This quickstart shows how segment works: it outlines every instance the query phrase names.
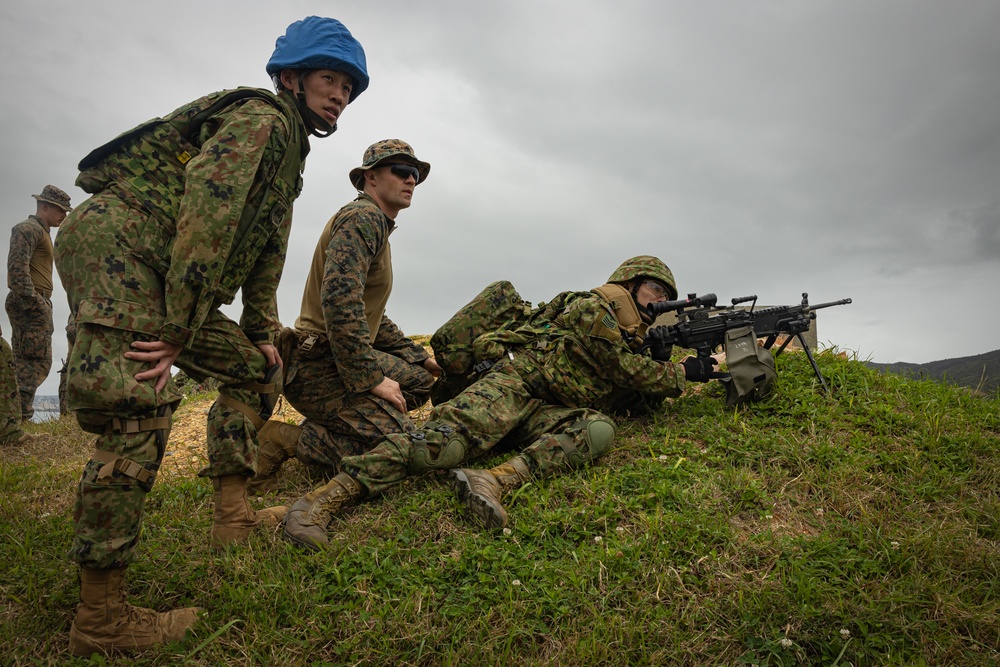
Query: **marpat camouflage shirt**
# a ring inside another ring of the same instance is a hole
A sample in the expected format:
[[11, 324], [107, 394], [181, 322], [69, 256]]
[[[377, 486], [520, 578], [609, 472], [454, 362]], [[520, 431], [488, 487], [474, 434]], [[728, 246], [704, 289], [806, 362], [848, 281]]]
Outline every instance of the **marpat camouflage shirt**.
[[341, 208], [328, 223], [318, 243], [312, 269], [305, 288], [300, 316], [296, 323], [296, 329], [326, 334], [330, 350], [345, 387], [354, 394], [368, 391], [380, 383], [385, 376], [373, 352], [377, 349], [412, 363], [420, 363], [430, 356], [423, 348], [406, 337], [384, 312], [392, 287], [392, 272], [389, 236], [395, 228], [394, 222], [388, 218], [371, 197], [361, 194], [355, 201]]
[[53, 260], [53, 247], [48, 227], [36, 216], [33, 215], [12, 228], [8, 259], [8, 268], [7, 283], [12, 293], [19, 297], [26, 298], [34, 296], [36, 290], [47, 296], [51, 296], [53, 288], [52, 270]]

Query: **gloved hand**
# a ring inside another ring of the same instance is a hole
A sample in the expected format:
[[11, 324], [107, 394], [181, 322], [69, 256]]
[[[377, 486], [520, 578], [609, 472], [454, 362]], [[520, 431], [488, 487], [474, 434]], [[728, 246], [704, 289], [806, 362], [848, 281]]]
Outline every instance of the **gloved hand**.
[[710, 380], [715, 369], [715, 365], [718, 363], [716, 359], [710, 356], [705, 358], [694, 356], [689, 356], [680, 362], [684, 368], [686, 380], [694, 382], [706, 382]]

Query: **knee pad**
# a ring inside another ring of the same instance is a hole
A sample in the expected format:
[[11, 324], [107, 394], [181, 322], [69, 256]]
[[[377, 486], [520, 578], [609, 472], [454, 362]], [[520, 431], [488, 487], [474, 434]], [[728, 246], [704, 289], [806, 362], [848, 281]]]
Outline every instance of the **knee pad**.
[[410, 459], [408, 465], [409, 472], [414, 475], [433, 470], [446, 470], [456, 467], [464, 460], [467, 448], [465, 440], [454, 428], [445, 424], [430, 422], [422, 429], [407, 433], [412, 442]]
[[[575, 469], [584, 467], [601, 456], [610, 449], [614, 439], [615, 431], [614, 424], [609, 420], [601, 418], [585, 419], [576, 422], [564, 433], [554, 437], [562, 448], [569, 466]], [[577, 437], [581, 432], [587, 447], [586, 453], [581, 452], [576, 446]]]
[[585, 439], [589, 447], [592, 459], [595, 459], [608, 451], [613, 443], [615, 432], [615, 426], [610, 420], [604, 419], [587, 420], [585, 427]]

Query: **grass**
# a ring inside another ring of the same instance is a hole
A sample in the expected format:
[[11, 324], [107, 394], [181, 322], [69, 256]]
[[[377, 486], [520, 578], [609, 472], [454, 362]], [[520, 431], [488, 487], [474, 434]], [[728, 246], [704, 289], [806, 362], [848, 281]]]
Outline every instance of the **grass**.
[[[206, 546], [212, 506], [210, 483], [192, 475], [161, 476], [149, 497], [139, 559], [127, 574], [131, 602], [162, 610], [179, 605], [205, 606], [210, 613], [185, 642], [139, 656], [74, 661], [65, 650], [78, 592], [76, 566], [67, 560], [74, 489], [91, 440], [68, 419], [29, 428], [50, 438], [20, 451], [0, 450], [0, 647], [9, 664], [208, 665], [842, 665], [999, 665], [1000, 654], [1000, 400], [953, 387], [880, 374], [828, 350], [817, 357], [833, 395], [820, 394], [807, 360], [793, 353], [779, 357], [779, 387], [770, 399], [741, 410], [725, 409], [720, 388], [709, 384], [641, 420], [620, 420], [618, 447], [593, 468], [530, 485], [508, 500], [513, 523], [509, 534], [483, 532], [468, 524], [440, 475], [411, 480], [394, 493], [348, 512], [334, 524], [330, 549], [318, 555], [299, 551], [274, 533], [256, 534], [248, 543], [217, 553]], [[305, 468], [286, 464], [282, 490], [259, 505], [292, 500], [313, 485]]]

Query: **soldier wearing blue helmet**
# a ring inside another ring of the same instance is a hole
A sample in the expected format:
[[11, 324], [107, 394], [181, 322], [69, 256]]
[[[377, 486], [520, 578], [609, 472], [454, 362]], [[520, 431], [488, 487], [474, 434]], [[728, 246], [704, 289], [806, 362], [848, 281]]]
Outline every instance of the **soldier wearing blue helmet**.
[[[310, 131], [314, 136], [325, 137], [337, 130], [336, 121], [344, 106], [352, 102], [368, 87], [369, 81], [364, 50], [343, 24], [333, 19], [312, 16], [289, 25], [285, 35], [278, 38], [275, 50], [266, 68], [278, 92], [287, 91], [295, 97], [297, 107], [310, 127]], [[322, 110], [317, 112], [310, 103], [306, 82], [311, 79], [336, 79], [335, 83], [347, 85], [346, 79], [350, 79], [347, 102], [341, 106], [340, 100], [328, 100], [328, 104], [321, 104]]]
[[[77, 492], [71, 557], [80, 567], [80, 603], [70, 630], [70, 651], [75, 655], [135, 651], [182, 639], [200, 615], [197, 607], [160, 612], [129, 605], [123, 587], [124, 573], [134, 559], [141, 532], [145, 496], [154, 484], [169, 436], [173, 411], [183, 397], [169, 371], [174, 364], [196, 379], [214, 378], [220, 382], [219, 398], [209, 411], [206, 438], [208, 465], [198, 474], [211, 480], [214, 491], [214, 520], [208, 542], [217, 548], [246, 539], [257, 526], [276, 526], [284, 511], [254, 511], [247, 500], [246, 483], [254, 474], [259, 429], [268, 418], [281, 386], [281, 359], [274, 342], [279, 328], [276, 293], [288, 245], [292, 205], [301, 190], [310, 133], [328, 137], [345, 107], [369, 85], [363, 49], [342, 24], [330, 18], [310, 17], [291, 25], [278, 42], [266, 70], [276, 83], [277, 93], [251, 87], [212, 93], [124, 133], [83, 158], [76, 184], [92, 196], [66, 217], [55, 243], [55, 262], [70, 303], [77, 334], [67, 364], [67, 401], [83, 429], [96, 435], [94, 451], [84, 469]], [[244, 305], [239, 323], [220, 310], [240, 293]]]

